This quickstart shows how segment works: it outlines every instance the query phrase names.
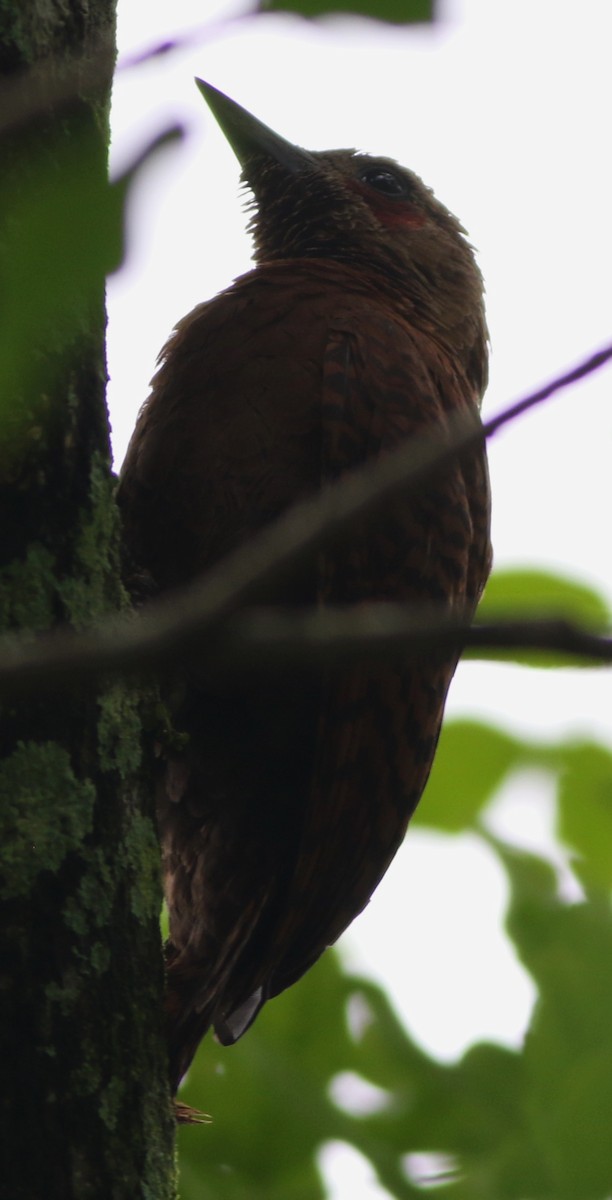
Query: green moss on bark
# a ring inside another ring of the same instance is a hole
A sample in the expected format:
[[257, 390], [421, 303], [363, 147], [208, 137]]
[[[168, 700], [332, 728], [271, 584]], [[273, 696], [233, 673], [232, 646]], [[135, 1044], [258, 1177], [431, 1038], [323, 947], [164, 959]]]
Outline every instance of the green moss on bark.
[[86, 498], [74, 516], [70, 534], [72, 545], [72, 561], [68, 573], [61, 549], [54, 553], [42, 540], [30, 541], [23, 556], [16, 558], [0, 570], [0, 628], [18, 629], [21, 636], [31, 636], [50, 628], [59, 620], [65, 620], [76, 628], [91, 624], [108, 614], [128, 607], [129, 601], [119, 576], [119, 517], [114, 499], [115, 481], [105, 457], [97, 452], [92, 457]]
[[79, 628], [96, 621], [111, 612], [128, 607], [129, 600], [120, 580], [118, 551], [120, 534], [118, 513], [114, 498], [115, 481], [106, 459], [100, 453], [94, 453], [91, 464], [87, 503], [76, 519], [74, 533], [74, 570], [68, 579], [58, 578], [58, 593], [64, 606], [66, 617], [73, 626]]
[[132, 687], [118, 680], [108, 685], [98, 699], [99, 713], [97, 725], [99, 764], [104, 771], [116, 771], [122, 780], [128, 780], [139, 768], [142, 760], [140, 699]]
[[40, 744], [20, 743], [12, 754], [0, 764], [0, 833], [3, 868], [0, 884], [0, 895], [3, 899], [14, 898], [27, 894], [40, 872], [57, 871], [70, 853], [79, 848], [92, 829], [95, 789], [89, 781], [80, 780], [75, 776], [69, 756], [63, 748], [52, 743]]
[[[5, 1145], [2, 1186], [15, 1200], [107, 1200], [170, 1200], [174, 1195], [173, 1134], [163, 1036], [162, 961], [158, 921], [161, 894], [149, 772], [142, 762], [139, 690], [110, 677], [55, 696], [40, 692], [5, 704], [0, 725], [0, 958], [3, 964], [0, 997], [1, 1062], [0, 1119]], [[29, 638], [61, 626], [84, 627], [128, 605], [120, 580], [118, 515], [114, 503], [105, 405], [103, 273], [121, 219], [110, 203], [105, 174], [108, 89], [102, 78], [113, 27], [113, 0], [0, 0], [0, 70], [22, 72], [31, 62], [41, 66], [40, 96], [94, 52], [97, 70], [91, 79], [86, 68], [67, 106], [51, 105], [32, 126], [5, 137], [0, 153], [4, 192], [0, 252], [7, 254], [2, 276], [14, 339], [5, 332], [2, 346], [6, 404], [1, 410], [0, 519], [0, 622], [6, 632]], [[95, 214], [94, 222], [71, 220], [82, 212]], [[78, 203], [81, 195], [91, 196], [89, 207]]]
[[8, 564], [0, 573], [0, 626], [3, 630], [18, 629], [25, 635], [34, 637], [35, 633], [48, 629], [54, 621], [57, 583], [54, 557], [48, 548], [38, 542], [33, 542], [27, 547], [25, 559]]

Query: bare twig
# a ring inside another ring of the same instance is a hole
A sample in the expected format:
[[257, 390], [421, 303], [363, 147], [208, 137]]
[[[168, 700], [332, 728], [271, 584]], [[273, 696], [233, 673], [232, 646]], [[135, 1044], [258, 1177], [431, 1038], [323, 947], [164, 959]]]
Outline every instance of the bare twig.
[[[379, 509], [395, 495], [415, 490], [456, 456], [464, 454], [531, 407], [602, 366], [612, 357], [612, 346], [608, 346], [531, 395], [515, 403], [482, 426], [473, 419], [455, 421], [449, 437], [425, 436], [368, 465], [291, 509], [189, 587], [148, 604], [137, 616], [110, 619], [93, 630], [76, 635], [62, 630], [25, 643], [10, 637], [0, 644], [0, 687], [2, 691], [64, 686], [106, 671], [132, 672], [192, 655], [195, 645], [218, 656], [225, 641], [227, 656], [238, 638], [245, 639], [244, 615], [229, 624], [228, 613], [256, 601], [264, 585], [302, 556], [338, 537], [356, 518]], [[458, 646], [543, 648], [607, 662], [609, 641], [557, 622], [507, 622], [502, 626], [475, 627], [472, 635], [464, 625], [449, 626], [448, 620], [423, 623], [423, 613], [416, 633], [415, 616], [403, 611], [403, 620], [412, 621], [412, 634], [422, 648], [426, 634], [430, 645], [445, 638]], [[367, 649], [373, 637], [371, 632], [354, 633], [352, 651]], [[294, 630], [285, 647], [285, 654], [300, 655]], [[394, 635], [407, 651], [409, 629]], [[496, 629], [497, 642], [485, 639]], [[251, 629], [250, 640], [254, 646], [256, 640]], [[345, 631], [348, 614], [342, 616]]]
[[257, 14], [244, 13], [237, 17], [227, 16], [215, 21], [209, 21], [197, 23], [181, 33], [154, 44], [139, 52], [120, 58], [117, 64], [117, 73], [147, 64], [171, 53], [195, 47], [219, 35], [226, 33], [229, 26], [239, 20], [243, 23]]
[[388, 603], [372, 603], [364, 606], [323, 610], [253, 609], [229, 619], [212, 641], [206, 653], [206, 669], [266, 670], [287, 665], [335, 664], [365, 658], [397, 660], [438, 651], [469, 650], [471, 658], [488, 659], [504, 651], [531, 650], [564, 656], [592, 664], [612, 662], [612, 637], [586, 630], [563, 618], [503, 619], [474, 624], [435, 607], [422, 608]]
[[485, 435], [488, 438], [494, 435], [501, 427], [533, 407], [547, 399], [555, 393], [587, 376], [597, 370], [612, 358], [612, 345], [608, 345], [582, 361], [569, 371], [555, 379], [487, 421], [483, 426]]
[[471, 658], [497, 658], [502, 651], [535, 650], [594, 664], [612, 663], [612, 637], [588, 631], [562, 618], [508, 619], [474, 625], [440, 611], [376, 602], [359, 608], [296, 611], [274, 608], [251, 609], [227, 618], [214, 634], [209, 626], [185, 629], [174, 621], [172, 611], [160, 614], [161, 604], [152, 605], [133, 621], [106, 622], [100, 629], [79, 636], [63, 632], [29, 643], [4, 644], [0, 661], [0, 694], [30, 693], [42, 690], [61, 690], [86, 683], [106, 672], [134, 673], [186, 661], [200, 663], [208, 676], [257, 670], [268, 672], [288, 664], [310, 667], [324, 663], [336, 665], [359, 658], [396, 660], [430, 653], [469, 650]]

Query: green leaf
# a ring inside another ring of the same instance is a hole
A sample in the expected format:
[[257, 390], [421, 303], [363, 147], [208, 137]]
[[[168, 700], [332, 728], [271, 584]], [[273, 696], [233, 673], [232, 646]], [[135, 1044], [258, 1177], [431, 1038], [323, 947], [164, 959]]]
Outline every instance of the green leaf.
[[612, 1190], [612, 1149], [610, 1141], [610, 1114], [612, 1110], [612, 913], [609, 894], [592, 892], [584, 903], [568, 904], [558, 895], [553, 871], [535, 858], [497, 845], [510, 877], [513, 896], [508, 926], [524, 963], [536, 982], [540, 996], [524, 1048], [525, 1114], [546, 1173], [546, 1191], [532, 1193], [567, 1200], [606, 1200]]
[[[508, 874], [511, 898], [506, 926], [539, 996], [523, 1047], [515, 1050], [484, 1043], [473, 1046], [457, 1063], [443, 1064], [429, 1057], [408, 1035], [382, 990], [369, 980], [343, 974], [337, 956], [329, 951], [299, 983], [269, 1004], [243, 1040], [228, 1051], [208, 1040], [191, 1071], [184, 1099], [213, 1115], [213, 1126], [180, 1131], [181, 1200], [321, 1200], [324, 1194], [315, 1159], [324, 1143], [336, 1140], [353, 1146], [371, 1165], [380, 1186], [399, 1200], [415, 1200], [424, 1193], [448, 1200], [608, 1200], [612, 1192], [610, 1117], [612, 1110], [612, 911], [609, 894], [612, 755], [606, 748], [586, 743], [549, 745], [524, 741], [471, 721], [455, 721], [445, 727], [431, 781], [417, 820], [448, 831], [477, 825], [480, 812], [512, 771], [537, 765], [559, 778], [561, 831], [582, 856], [580, 869], [587, 895], [581, 903], [569, 903], [559, 891], [557, 867], [483, 833]], [[351, 1080], [369, 1084], [380, 1102], [370, 1111], [350, 1102]], [[442, 1014], [453, 1004], [453, 996], [432, 994], [432, 1006]], [[401, 916], [390, 932], [402, 957]], [[427, 970], [427, 963], [405, 962], [406, 972]]]
[[530, 569], [506, 569], [492, 572], [478, 611], [479, 618], [486, 620], [496, 620], [501, 612], [518, 617], [560, 617], [595, 628], [607, 625], [610, 620], [610, 609], [603, 597], [581, 581], [547, 571]]
[[[519, 619], [562, 619], [593, 632], [606, 632], [610, 625], [610, 608], [605, 599], [587, 585], [575, 579], [536, 569], [510, 569], [494, 572], [490, 578], [478, 610], [478, 620], [483, 623]], [[509, 661], [539, 668], [562, 668], [584, 666], [592, 667], [592, 662], [558, 652], [521, 650], [492, 652], [488, 657], [502, 661]], [[466, 657], [473, 657], [468, 649]]]
[[[556, 871], [550, 864], [489, 838], [508, 874], [512, 892], [508, 928], [540, 994], [523, 1049], [512, 1050], [489, 1044], [473, 1045], [458, 1063], [439, 1064], [410, 1039], [382, 990], [369, 980], [343, 974], [336, 955], [329, 951], [300, 982], [268, 1005], [251, 1030], [236, 1046], [225, 1050], [208, 1038], [192, 1068], [183, 1098], [214, 1117], [211, 1126], [180, 1129], [181, 1200], [323, 1200], [323, 1187], [315, 1166], [315, 1155], [328, 1140], [349, 1143], [370, 1161], [379, 1183], [400, 1200], [428, 1195], [458, 1200], [607, 1200], [612, 1190], [610, 1115], [612, 1111], [612, 914], [608, 896], [593, 891], [582, 904], [567, 904], [558, 893]], [[335, 1083], [348, 1075], [373, 1084], [382, 1100], [376, 1111], [360, 1110], [338, 1096]], [[432, 1155], [432, 1179], [416, 1178], [413, 1164]], [[453, 1003], [453, 995], [432, 995], [432, 1003], [442, 1015]], [[426, 969], [426, 964], [406, 963], [406, 971]], [[397, 925], [397, 952], [402, 955], [401, 929]], [[437, 1160], [447, 1172], [435, 1180]]]
[[[187, 1128], [179, 1130], [181, 1165], [181, 1200], [210, 1196], [220, 1200], [243, 1198], [251, 1200], [323, 1200], [323, 1188], [314, 1163], [314, 1152], [327, 1135], [338, 1131], [334, 1107], [327, 1094], [330, 1078], [350, 1061], [350, 1041], [344, 1017], [345, 982], [332, 955], [328, 956], [298, 985], [267, 1006], [254, 1029], [235, 1046], [225, 1050], [209, 1038], [199, 1052], [181, 1097], [212, 1114], [213, 1124], [202, 1129]], [[196, 1190], [189, 1191], [189, 1178], [197, 1180]], [[207, 1180], [209, 1192], [202, 1192], [203, 1180]]]
[[99, 153], [98, 139], [89, 131], [47, 147], [18, 185], [5, 187], [0, 200], [0, 228], [5, 232], [0, 248], [0, 280], [4, 300], [0, 339], [0, 424], [5, 475], [12, 476], [12, 457], [18, 464], [21, 439], [37, 439], [41, 422], [54, 419], [47, 402], [64, 353], [80, 339], [88, 326], [89, 307], [102, 302], [105, 275], [119, 268], [124, 258], [124, 214], [127, 192], [142, 165], [182, 133], [174, 127], [153, 140], [123, 176], [112, 184], [108, 180]]
[[412, 824], [420, 824], [448, 832], [457, 832], [475, 825], [476, 819], [510, 772], [530, 760], [531, 748], [501, 731], [475, 721], [459, 720], [446, 723], [443, 727], [433, 768], [423, 799], [412, 819]]
[[587, 742], [564, 747], [564, 766], [559, 785], [559, 834], [564, 841], [575, 849], [581, 857], [575, 868], [585, 883], [612, 889], [612, 753], [602, 746]]
[[261, 13], [283, 11], [295, 13], [308, 18], [330, 15], [347, 14], [368, 17], [381, 21], [398, 24], [434, 21], [434, 0], [259, 0], [255, 10]]
[[[610, 1116], [612, 1109], [612, 912], [609, 893], [612, 754], [604, 747], [586, 743], [529, 743], [471, 721], [456, 721], [445, 727], [429, 789], [417, 819], [446, 831], [477, 825], [479, 813], [511, 772], [532, 765], [553, 772], [559, 779], [561, 833], [581, 853], [580, 873], [586, 884], [586, 898], [570, 904], [559, 890], [557, 869], [550, 863], [484, 834], [508, 874], [511, 898], [506, 927], [537, 988], [538, 998], [523, 1048], [515, 1050], [488, 1044], [476, 1044], [456, 1063], [440, 1064], [410, 1039], [382, 990], [369, 980], [342, 974], [337, 957], [329, 951], [302, 981], [269, 1004], [243, 1040], [228, 1051], [209, 1041], [197, 1057], [186, 1091], [186, 1101], [213, 1114], [213, 1126], [181, 1131], [181, 1200], [264, 1200], [322, 1200], [323, 1190], [316, 1168], [316, 1155], [327, 1141], [350, 1143], [371, 1164], [378, 1183], [399, 1200], [414, 1200], [424, 1194], [457, 1200], [608, 1200], [612, 1192]], [[362, 1081], [377, 1089], [377, 1110], [360, 1110], [337, 1087], [339, 1079]], [[453, 1004], [453, 996], [432, 994], [432, 1006], [442, 1014]], [[390, 933], [402, 958], [401, 917]], [[427, 963], [406, 962], [406, 972], [427, 970]]]

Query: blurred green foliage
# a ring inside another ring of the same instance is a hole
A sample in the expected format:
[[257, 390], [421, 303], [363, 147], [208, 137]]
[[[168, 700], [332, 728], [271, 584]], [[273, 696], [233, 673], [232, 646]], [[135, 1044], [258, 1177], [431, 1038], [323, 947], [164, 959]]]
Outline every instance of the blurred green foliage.
[[[326, 1194], [315, 1166], [317, 1153], [327, 1141], [348, 1142], [370, 1161], [380, 1184], [394, 1197], [442, 1196], [460, 1200], [605, 1200], [612, 1192], [612, 917], [609, 889], [612, 876], [612, 754], [597, 744], [527, 744], [486, 726], [462, 721], [447, 725], [429, 786], [415, 821], [443, 832], [469, 829], [480, 834], [496, 852], [511, 884], [507, 929], [540, 994], [523, 1047], [517, 1052], [492, 1044], [474, 1045], [457, 1064], [445, 1065], [431, 1058], [410, 1039], [378, 985], [344, 973], [337, 955], [330, 950], [301, 982], [268, 1005], [244, 1039], [228, 1051], [208, 1038], [195, 1059], [182, 1098], [213, 1115], [211, 1125], [180, 1130], [181, 1200], [321, 1200]], [[585, 898], [571, 904], [560, 891], [555, 869], [548, 862], [491, 838], [482, 825], [484, 809], [506, 777], [529, 764], [552, 773], [558, 784], [560, 832], [571, 841]], [[359, 1113], [334, 1102], [334, 1081], [348, 1074], [380, 1089], [374, 1111]], [[432, 1175], [416, 1176], [412, 1163], [430, 1164]], [[436, 998], [437, 1004], [452, 1003], [452, 997]]]
[[[472, 1046], [456, 1064], [436, 1062], [409, 1037], [379, 985], [344, 973], [339, 956], [330, 950], [301, 982], [268, 1005], [244, 1039], [228, 1051], [208, 1038], [198, 1053], [182, 1095], [188, 1102], [212, 1114], [212, 1124], [179, 1131], [180, 1200], [323, 1200], [326, 1192], [315, 1163], [324, 1144], [336, 1141], [350, 1144], [369, 1161], [379, 1184], [394, 1198], [438, 1196], [454, 1200], [609, 1200], [612, 1190], [612, 755], [606, 747], [584, 740], [539, 741], [524, 739], [476, 721], [456, 720], [445, 725], [430, 782], [412, 823], [448, 834], [470, 831], [483, 838], [498, 856], [511, 887], [506, 929], [539, 994], [521, 1050], [484, 1043]], [[558, 836], [570, 850], [574, 872], [584, 888], [582, 900], [569, 902], [550, 863], [491, 837], [484, 822], [488, 807], [511, 777], [528, 769], [545, 773], [556, 784]], [[561, 616], [591, 629], [610, 625], [606, 601], [581, 582], [538, 569], [501, 570], [493, 576], [480, 611], [481, 618]], [[336, 1084], [352, 1078], [377, 1089], [371, 1109], [341, 1103]]]
[[120, 266], [124, 258], [125, 209], [129, 190], [139, 171], [161, 149], [181, 136], [181, 129], [173, 126], [154, 139], [120, 178], [109, 183], [92, 132], [84, 127], [82, 134], [68, 138], [59, 133], [54, 144], [49, 143], [28, 162], [23, 174], [12, 176], [0, 195], [0, 294], [4, 299], [0, 338], [0, 419], [2, 430], [0, 465], [4, 478], [17, 473], [10, 460], [19, 461], [23, 442], [39, 435], [36, 426], [54, 418], [48, 403], [56, 375], [61, 375], [63, 354], [75, 346], [87, 325], [89, 308], [100, 292], [101, 280]]
[[[515, 620], [522, 619], [563, 620], [595, 633], [607, 631], [610, 623], [610, 607], [600, 595], [583, 581], [543, 569], [531, 567], [495, 570], [489, 580], [478, 611], [479, 620], [486, 623], [507, 619]], [[593, 666], [592, 661], [579, 659], [559, 651], [518, 649], [487, 652], [486, 657], [533, 667], [553, 668]], [[465, 657], [481, 657], [477, 652], [467, 651]]]
[[599, 594], [580, 580], [546, 570], [530, 567], [496, 570], [491, 575], [479, 608], [479, 618], [485, 620], [494, 619], [501, 612], [511, 612], [513, 617], [555, 616], [578, 622], [588, 627], [597, 628], [608, 624], [610, 616], [609, 606]]
[[397, 24], [402, 24], [431, 21], [434, 16], [434, 0], [320, 0], [258, 0], [257, 11], [261, 13], [284, 11], [296, 13], [304, 17], [316, 17], [341, 14], [371, 17], [381, 21]]

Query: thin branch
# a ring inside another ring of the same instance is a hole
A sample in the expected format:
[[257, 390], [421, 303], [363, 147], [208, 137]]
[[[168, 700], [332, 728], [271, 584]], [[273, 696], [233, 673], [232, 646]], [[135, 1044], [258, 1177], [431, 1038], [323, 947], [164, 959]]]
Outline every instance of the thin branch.
[[229, 27], [239, 21], [243, 24], [250, 18], [256, 17], [256, 14], [247, 12], [234, 17], [230, 15], [214, 21], [199, 22], [182, 32], [142, 50], [120, 58], [117, 64], [117, 72], [121, 72], [145, 65], [174, 52], [191, 49], [227, 32]]
[[286, 608], [252, 609], [229, 619], [211, 642], [206, 654], [207, 670], [265, 670], [286, 666], [335, 664], [366, 658], [378, 660], [430, 655], [432, 651], [468, 651], [472, 659], [496, 658], [504, 651], [529, 650], [564, 656], [592, 665], [612, 662], [612, 637], [594, 633], [563, 618], [502, 619], [475, 624], [434, 606], [421, 607], [381, 602], [344, 608], [311, 609], [295, 612]]
[[[355, 518], [378, 509], [395, 494], [413, 491], [454, 458], [482, 442], [520, 414], [595, 370], [612, 358], [612, 346], [601, 350], [523, 400], [516, 402], [482, 426], [473, 420], [456, 422], [451, 438], [427, 437], [405, 445], [388, 456], [370, 464], [290, 510], [189, 587], [155, 601], [129, 618], [114, 618], [81, 635], [61, 630], [29, 642], [10, 637], [0, 644], [0, 691], [63, 687], [107, 671], [131, 672], [181, 659], [198, 645], [202, 654], [204, 638], [219, 632], [228, 612], [257, 600], [257, 593], [282, 569], [340, 534]], [[543, 649], [560, 649], [606, 661], [607, 638], [586, 644], [587, 632], [573, 630], [568, 645], [537, 643]], [[463, 627], [443, 631], [437, 624], [436, 638], [453, 636], [452, 644], [475, 645]], [[504, 646], [535, 646], [528, 636], [544, 636], [544, 630], [533, 632], [540, 623], [521, 623], [524, 642], [504, 642]], [[426, 636], [421, 622], [419, 638]], [[362, 644], [370, 635], [357, 637]], [[510, 636], [507, 622], [504, 636]]]
[[500, 652], [526, 650], [565, 655], [584, 664], [612, 663], [612, 636], [596, 634], [562, 618], [508, 619], [472, 624], [442, 611], [380, 602], [362, 606], [295, 611], [285, 608], [254, 608], [227, 618], [219, 629], [180, 629], [172, 622], [155, 623], [152, 604], [140, 617], [106, 624], [90, 634], [73, 635], [63, 632], [26, 645], [4, 646], [0, 666], [0, 694], [30, 693], [42, 690], [61, 690], [87, 683], [102, 673], [133, 673], [187, 661], [204, 663], [207, 677], [300, 666], [338, 665], [358, 659], [391, 659], [416, 657], [433, 652], [468, 651], [472, 659], [498, 658]]
[[[455, 420], [445, 437], [433, 434], [409, 442], [383, 458], [372, 462], [286, 512], [202, 577], [182, 590], [153, 601], [135, 616], [107, 620], [94, 630], [76, 634], [60, 631], [26, 642], [10, 637], [0, 643], [0, 690], [65, 686], [108, 670], [134, 671], [191, 656], [196, 645], [202, 650], [205, 637], [217, 637], [230, 612], [254, 603], [278, 573], [295, 564], [296, 560], [338, 538], [358, 517], [376, 512], [398, 494], [410, 494], [459, 455], [471, 450], [512, 420], [576, 380], [590, 374], [612, 358], [612, 345], [581, 362], [577, 367], [501, 412], [483, 426], [473, 418]], [[463, 627], [460, 634], [455, 629], [453, 644], [467, 644]], [[567, 652], [585, 654], [583, 643], [579, 650]]]
[[364, 515], [372, 516], [398, 495], [407, 495], [417, 490], [457, 457], [475, 448], [509, 422], [576, 380], [594, 372], [612, 358], [611, 344], [582, 362], [577, 367], [499, 413], [483, 425], [472, 415], [459, 414], [450, 424], [446, 434], [434, 433], [406, 442], [384, 457], [368, 463], [312, 497], [293, 506], [200, 578], [168, 599], [160, 600], [148, 609], [155, 620], [158, 612], [163, 626], [198, 633], [222, 619], [228, 611], [257, 601], [263, 589], [298, 560], [338, 539], [351, 524]]
[[511, 406], [486, 422], [483, 427], [486, 437], [490, 438], [504, 425], [518, 416], [547, 399], [554, 394], [594, 372], [607, 363], [612, 357], [612, 345], [608, 345], [582, 361], [569, 371], [551, 381], [540, 389]]

